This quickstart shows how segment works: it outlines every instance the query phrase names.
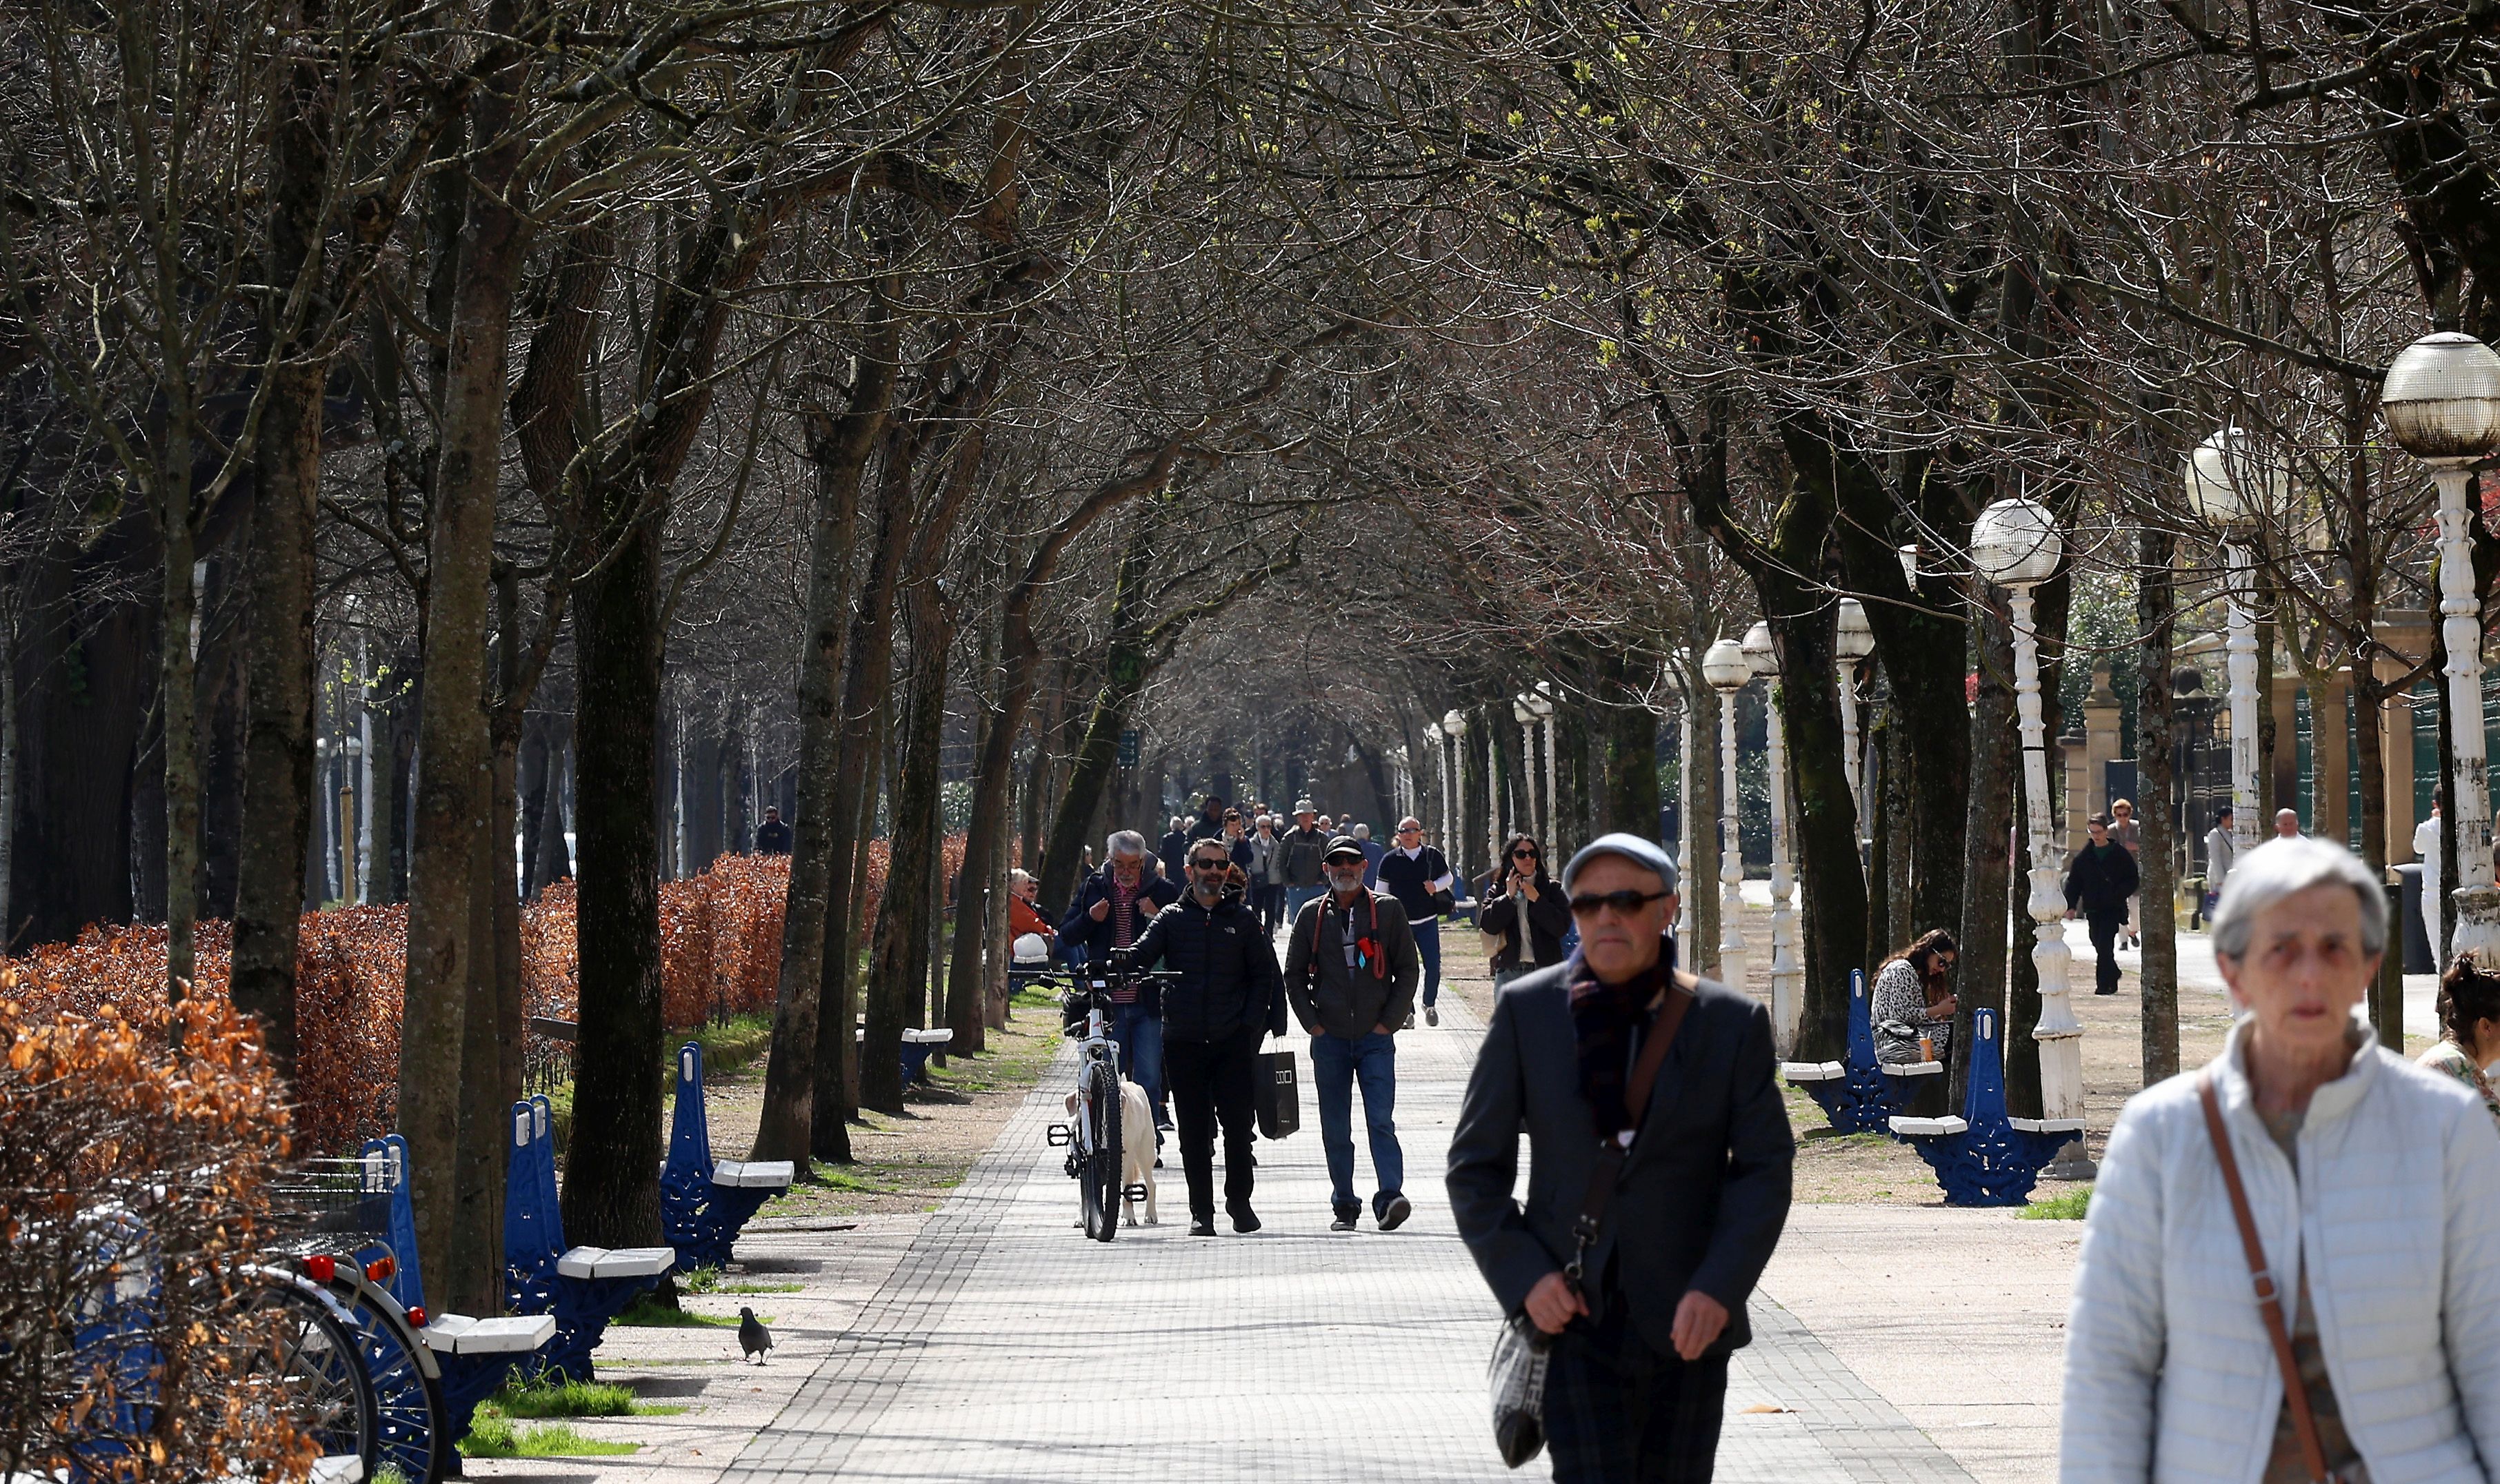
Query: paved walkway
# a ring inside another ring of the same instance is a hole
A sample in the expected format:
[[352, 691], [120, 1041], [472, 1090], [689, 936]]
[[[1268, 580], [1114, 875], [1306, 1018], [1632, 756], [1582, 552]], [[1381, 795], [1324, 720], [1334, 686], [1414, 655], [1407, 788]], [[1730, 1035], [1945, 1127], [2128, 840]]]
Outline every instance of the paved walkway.
[[[1442, 1155], [1480, 1032], [1466, 1008], [1444, 997], [1442, 1027], [1400, 1038], [1400, 1117], [1416, 1216], [1399, 1234], [1328, 1234], [1328, 1191], [1305, 1059], [1302, 1133], [1260, 1147], [1258, 1206], [1268, 1227], [1257, 1236], [1190, 1239], [1177, 1158], [1164, 1173], [1162, 1227], [1128, 1230], [1108, 1246], [1085, 1241], [1074, 1228], [1075, 1195], [1044, 1135], [1069, 1080], [1066, 1062], [1025, 1105], [946, 1206], [927, 1222], [880, 1289], [774, 1420], [745, 1446], [724, 1479], [1061, 1480], [1494, 1480], [1511, 1478], [1491, 1449], [1482, 1373], [1496, 1316], [1453, 1228], [1441, 1187]], [[1719, 1478], [1739, 1484], [1859, 1484], [1972, 1478], [1789, 1311], [1764, 1299], [1755, 1306], [1756, 1342], [1734, 1366]]]

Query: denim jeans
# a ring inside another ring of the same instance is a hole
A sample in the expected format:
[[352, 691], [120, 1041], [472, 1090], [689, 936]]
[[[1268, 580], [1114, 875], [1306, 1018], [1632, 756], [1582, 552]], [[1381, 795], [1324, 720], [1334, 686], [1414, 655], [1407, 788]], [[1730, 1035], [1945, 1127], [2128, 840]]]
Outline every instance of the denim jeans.
[[1281, 883], [1259, 883], [1252, 888], [1252, 900], [1264, 931], [1271, 939], [1284, 920], [1284, 907], [1287, 888]]
[[1163, 1029], [1158, 1010], [1136, 1004], [1116, 1006], [1110, 1034], [1119, 1046], [1122, 1077], [1135, 1082], [1144, 1090], [1153, 1108], [1158, 1127], [1168, 1127], [1168, 1117], [1165, 1109]]
[[1287, 886], [1283, 925], [1290, 928], [1299, 917], [1299, 912], [1304, 905], [1325, 895], [1328, 889], [1324, 884], [1306, 887]]
[[1350, 1217], [1360, 1212], [1363, 1204], [1354, 1191], [1354, 1153], [1351, 1130], [1351, 1107], [1354, 1083], [1361, 1082], [1372, 1162], [1378, 1188], [1372, 1204], [1375, 1216], [1402, 1190], [1403, 1162], [1394, 1124], [1395, 1075], [1395, 1036], [1376, 1032], [1351, 1039], [1325, 1033], [1311, 1038], [1310, 1050], [1316, 1082], [1324, 1152], [1332, 1182], [1332, 1206], [1336, 1215]]
[[1439, 920], [1435, 918], [1410, 924], [1410, 930], [1419, 957], [1423, 973], [1421, 1004], [1430, 1008], [1436, 1004], [1440, 978], [1440, 948]]

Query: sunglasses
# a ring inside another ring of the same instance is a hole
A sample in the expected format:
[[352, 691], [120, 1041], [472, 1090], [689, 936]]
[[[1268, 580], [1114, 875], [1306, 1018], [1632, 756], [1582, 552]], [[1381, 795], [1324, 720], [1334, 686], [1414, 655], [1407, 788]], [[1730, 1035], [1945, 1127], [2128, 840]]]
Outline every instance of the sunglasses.
[[1230, 858], [1214, 858], [1202, 857], [1192, 860], [1190, 864], [1193, 868], [1201, 870], [1227, 870], [1232, 864]]
[[1672, 895], [1669, 891], [1647, 893], [1628, 889], [1599, 895], [1594, 894], [1574, 898], [1569, 905], [1571, 912], [1577, 917], [1594, 918], [1603, 909], [1612, 909], [1618, 916], [1628, 918], [1639, 911], [1645, 906]]
[[1517, 860], [1535, 860], [1540, 858], [1539, 852], [1531, 849], [1519, 849], [1511, 852], [1511, 858]]

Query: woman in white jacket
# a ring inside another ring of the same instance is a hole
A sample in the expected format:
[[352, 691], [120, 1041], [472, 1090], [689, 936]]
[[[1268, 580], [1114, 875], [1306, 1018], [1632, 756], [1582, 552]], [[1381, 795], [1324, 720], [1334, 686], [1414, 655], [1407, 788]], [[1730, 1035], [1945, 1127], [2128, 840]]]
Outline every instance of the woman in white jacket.
[[[2241, 1015], [2218, 1059], [2133, 1098], [2113, 1131], [2090, 1209], [2070, 1313], [2063, 1398], [2060, 1477], [2068, 1484], [2146, 1480], [2254, 1484], [2330, 1478], [2342, 1484], [2487, 1484], [2500, 1470], [2500, 1135], [2473, 1093], [2389, 1053], [2352, 1013], [2376, 974], [2388, 929], [2384, 891], [2349, 852], [2319, 840], [2269, 841], [2235, 862], [2214, 920], [2216, 957]], [[2277, 1298], [2285, 1346], [2272, 1336], [2205, 1109], [2208, 1082]]]

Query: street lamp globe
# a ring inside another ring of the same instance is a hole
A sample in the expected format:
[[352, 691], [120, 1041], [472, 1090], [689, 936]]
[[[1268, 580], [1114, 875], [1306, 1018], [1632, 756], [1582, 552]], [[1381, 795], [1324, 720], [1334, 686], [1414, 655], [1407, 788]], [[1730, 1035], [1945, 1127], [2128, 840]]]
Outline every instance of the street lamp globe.
[[1424, 735], [1427, 742], [1435, 745], [1439, 744], [1444, 735], [1441, 726], [1436, 722], [1428, 722], [1424, 730]]
[[2225, 426], [2208, 437], [2192, 450], [2183, 475], [2188, 501], [2208, 524], [2226, 531], [2240, 527], [2287, 503], [2288, 476], [2279, 459], [2266, 458], [2253, 437], [2236, 426]]
[[1525, 698], [1527, 705], [1533, 715], [1541, 720], [1550, 717], [1555, 713], [1556, 708], [1552, 695], [1551, 682], [1539, 679]]
[[2474, 337], [2456, 332], [2439, 332], [2415, 342], [2396, 357], [2384, 381], [2381, 411], [2389, 432], [2406, 451], [2426, 462], [2481, 458], [2500, 444], [2500, 354]]
[[1464, 738], [1467, 730], [1466, 718], [1459, 709], [1453, 709], [1445, 712], [1440, 724], [1444, 733], [1454, 740]]
[[2049, 579], [2062, 559], [2062, 544], [2053, 512], [2042, 503], [2023, 498], [2009, 498], [1990, 504], [1975, 520], [1971, 540], [1971, 554], [1976, 572], [1996, 585], [2007, 587], [2029, 587]]
[[1753, 676], [1753, 671], [1739, 641], [1724, 638], [1715, 642], [1705, 650], [1702, 660], [1702, 673], [1705, 682], [1723, 693], [1741, 689]]
[[1533, 722], [1536, 714], [1525, 693], [1514, 694], [1512, 709], [1515, 721], [1524, 726]]
[[1766, 621], [1758, 621], [1748, 630], [1741, 646], [1745, 659], [1755, 676], [1776, 677], [1778, 673], [1777, 653]]
[[1839, 600], [1835, 638], [1835, 654], [1842, 662], [1855, 664], [1870, 656], [1875, 646], [1875, 638], [1862, 604], [1855, 598], [1845, 597]]

